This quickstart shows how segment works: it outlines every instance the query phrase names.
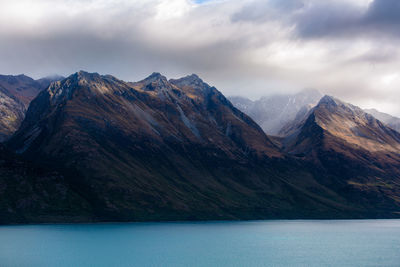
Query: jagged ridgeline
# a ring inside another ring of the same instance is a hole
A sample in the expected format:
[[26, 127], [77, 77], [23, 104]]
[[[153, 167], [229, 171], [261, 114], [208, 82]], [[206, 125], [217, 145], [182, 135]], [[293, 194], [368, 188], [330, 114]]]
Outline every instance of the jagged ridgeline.
[[[308, 124], [317, 108], [306, 111], [304, 123], [289, 128], [294, 130], [280, 146], [273, 142], [251, 118], [237, 109], [214, 87], [208, 85], [195, 75], [169, 80], [156, 72], [144, 80], [133, 83], [122, 81], [112, 76], [80, 71], [63, 80], [54, 82], [31, 102], [23, 122], [18, 130], [7, 143], [8, 148], [19, 155], [19, 159], [29, 163], [30, 169], [43, 168], [43, 173], [34, 172], [28, 180], [32, 188], [42, 188], [54, 182], [39, 177], [46, 177], [49, 172], [54, 173], [66, 194], [51, 194], [51, 201], [32, 197], [25, 201], [25, 207], [34, 204], [36, 208], [27, 217], [20, 204], [22, 196], [16, 194], [14, 199], [0, 206], [3, 216], [3, 222], [103, 221], [184, 220], [229, 219], [303, 218], [345, 218], [398, 217], [399, 203], [395, 196], [399, 174], [394, 169], [399, 162], [397, 158], [393, 159], [390, 175], [393, 182], [384, 184], [385, 189], [369, 186], [375, 182], [382, 181], [387, 176], [369, 175], [366, 180], [341, 175], [319, 161], [326, 155], [313, 152], [314, 141], [302, 142], [303, 135], [321, 133], [307, 132]], [[0, 173], [9, 196], [19, 185], [10, 184], [8, 176]], [[350, 158], [344, 158], [338, 163], [347, 165], [354, 161]], [[340, 157], [342, 151], [334, 149], [332, 157]], [[343, 146], [350, 150], [349, 140], [344, 140]], [[359, 201], [354, 201], [354, 195], [359, 196]], [[328, 111], [335, 114], [336, 107]], [[31, 194], [46, 194], [39, 191]], [[374, 168], [370, 163], [366, 168]]]

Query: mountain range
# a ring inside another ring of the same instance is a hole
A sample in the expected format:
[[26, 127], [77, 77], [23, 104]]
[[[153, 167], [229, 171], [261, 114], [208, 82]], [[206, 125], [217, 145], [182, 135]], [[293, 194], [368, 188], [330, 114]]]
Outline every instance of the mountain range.
[[125, 82], [112, 76], [80, 71], [64, 79], [53, 82], [33, 99], [19, 128], [0, 148], [0, 219], [0, 223], [179, 220], [339, 218], [400, 218], [400, 134], [387, 125], [359, 108], [329, 96], [319, 97], [317, 92], [311, 91], [297, 95], [282, 112], [285, 119], [285, 134], [278, 139], [268, 136], [254, 120], [236, 107], [220, 92], [193, 74], [179, 79], [168, 79], [157, 72], [138, 82]]

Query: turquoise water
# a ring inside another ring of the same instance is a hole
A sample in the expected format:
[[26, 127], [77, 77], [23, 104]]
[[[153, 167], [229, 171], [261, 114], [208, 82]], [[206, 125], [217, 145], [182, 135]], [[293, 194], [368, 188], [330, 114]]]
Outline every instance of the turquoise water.
[[179, 223], [147, 223], [113, 224], [56, 225], [0, 226], [0, 267], [15, 266], [52, 266], [215, 266], [400, 266], [400, 220], [350, 220], [348, 221], [271, 221], [237, 222]]

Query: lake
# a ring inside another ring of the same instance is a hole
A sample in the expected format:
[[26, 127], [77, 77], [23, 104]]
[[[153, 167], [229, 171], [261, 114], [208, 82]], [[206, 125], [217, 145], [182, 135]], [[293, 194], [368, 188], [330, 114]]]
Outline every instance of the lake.
[[0, 267], [14, 266], [38, 266], [42, 267], [75, 266], [280, 266], [400, 266], [400, 220], [327, 220], [325, 221], [267, 221], [233, 222], [165, 223], [80, 224], [62, 225], [36, 225], [0, 226]]

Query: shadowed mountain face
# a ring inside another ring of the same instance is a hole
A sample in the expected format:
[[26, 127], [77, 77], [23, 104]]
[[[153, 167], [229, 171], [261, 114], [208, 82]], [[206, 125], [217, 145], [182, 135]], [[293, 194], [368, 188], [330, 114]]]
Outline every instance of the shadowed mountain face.
[[261, 99], [255, 101], [242, 97], [230, 97], [229, 99], [233, 104], [236, 107], [243, 112], [247, 114], [259, 124], [268, 135], [285, 136], [285, 132], [281, 130], [286, 127], [301, 114], [305, 114], [314, 106], [318, 103], [322, 96], [317, 90], [307, 89], [293, 95], [274, 95], [266, 97], [262, 97]]
[[12, 135], [18, 128], [24, 117], [27, 108], [31, 100], [42, 90], [48, 87], [51, 82], [61, 79], [63, 78], [60, 76], [48, 77], [36, 80], [24, 75], [13, 76], [11, 75], [0, 75], [0, 142], [4, 141]]
[[0, 224], [10, 223], [53, 222], [93, 221], [92, 212], [88, 203], [81, 197], [72, 191], [62, 175], [56, 172], [29, 163], [10, 152], [0, 143]]
[[[361, 109], [329, 96], [325, 96], [314, 109], [310, 111], [305, 119], [292, 128], [291, 134], [287, 136], [284, 142], [284, 148], [288, 153], [300, 156], [311, 162], [316, 166], [320, 166], [325, 172], [325, 183], [332, 188], [343, 186], [343, 190], [350, 192], [346, 197], [355, 203], [365, 201], [363, 205], [372, 205], [386, 207], [400, 205], [400, 134]], [[335, 176], [339, 178], [329, 178]]]

